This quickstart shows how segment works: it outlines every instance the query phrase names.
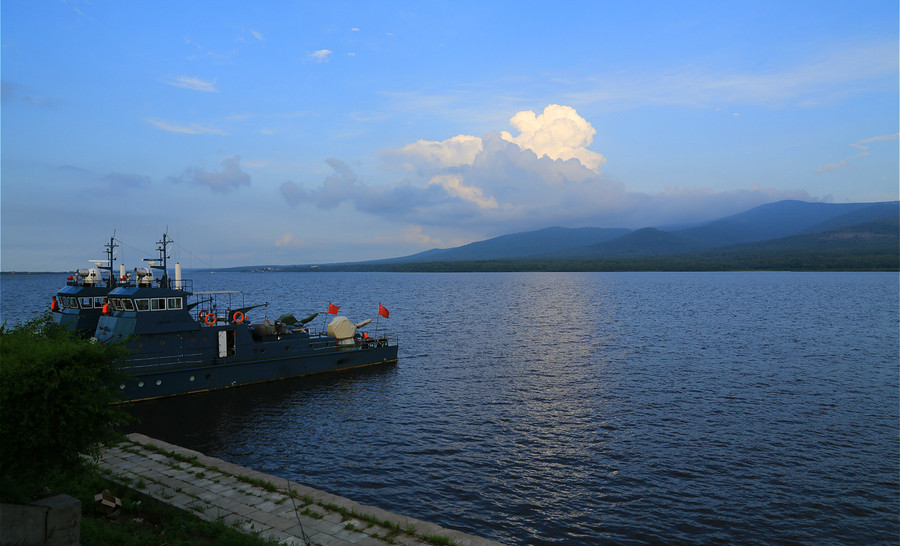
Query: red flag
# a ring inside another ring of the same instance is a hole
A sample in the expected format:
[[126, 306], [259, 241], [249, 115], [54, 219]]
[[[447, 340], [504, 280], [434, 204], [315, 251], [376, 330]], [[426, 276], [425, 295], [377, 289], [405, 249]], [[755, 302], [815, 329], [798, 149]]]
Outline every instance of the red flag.
[[385, 318], [389, 318], [389, 312], [383, 305], [379, 303], [378, 314], [383, 317]]
[[340, 307], [334, 305], [330, 302], [329, 301], [328, 312], [326, 313], [336, 315], [339, 311]]

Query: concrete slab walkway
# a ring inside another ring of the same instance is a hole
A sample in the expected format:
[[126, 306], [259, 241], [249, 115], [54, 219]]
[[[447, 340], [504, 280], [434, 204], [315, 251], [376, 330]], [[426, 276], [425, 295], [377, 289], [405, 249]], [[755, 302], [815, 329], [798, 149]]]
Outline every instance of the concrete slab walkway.
[[460, 546], [490, 546], [498, 543], [369, 506], [283, 479], [265, 474], [187, 449], [135, 433], [117, 446], [103, 451], [99, 466], [111, 472], [113, 481], [120, 479], [122, 485], [133, 488], [162, 502], [191, 513], [205, 520], [221, 520], [246, 532], [274, 539], [285, 545], [305, 546], [304, 534], [312, 544], [323, 546], [379, 546], [387, 544], [418, 545], [445, 543], [447, 539]]

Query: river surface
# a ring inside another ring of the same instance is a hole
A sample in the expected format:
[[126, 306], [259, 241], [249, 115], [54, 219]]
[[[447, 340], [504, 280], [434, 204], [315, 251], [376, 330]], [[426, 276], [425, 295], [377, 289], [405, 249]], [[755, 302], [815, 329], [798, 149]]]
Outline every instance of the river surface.
[[[194, 276], [194, 290], [243, 289], [248, 304], [269, 301], [270, 307], [250, 313], [255, 320], [291, 311], [298, 317], [325, 310], [330, 300], [355, 322], [375, 317], [379, 301], [391, 311], [390, 319], [378, 319], [378, 330], [399, 336], [401, 361], [395, 365], [138, 404], [132, 409], [143, 421], [134, 430], [251, 468], [399, 513], [510, 544], [787, 543], [820, 544], [897, 544], [900, 528], [900, 300], [897, 273], [525, 273], [519, 274], [219, 273]], [[2, 277], [2, 320], [28, 318], [44, 309], [63, 276], [13, 276]]]

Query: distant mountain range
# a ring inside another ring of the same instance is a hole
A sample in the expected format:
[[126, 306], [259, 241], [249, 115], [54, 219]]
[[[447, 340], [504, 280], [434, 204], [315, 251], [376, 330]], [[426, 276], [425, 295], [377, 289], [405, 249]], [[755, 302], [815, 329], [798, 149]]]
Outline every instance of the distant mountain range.
[[[870, 270], [900, 270], [900, 202], [836, 204], [788, 200], [762, 205], [738, 214], [688, 228], [667, 230], [650, 227], [634, 230], [619, 228], [571, 228], [555, 227], [501, 236], [450, 249], [435, 249], [399, 258], [319, 267], [328, 270], [456, 271], [475, 270], [683, 270], [756, 269]], [[278, 270], [307, 270], [310, 266], [280, 266]]]

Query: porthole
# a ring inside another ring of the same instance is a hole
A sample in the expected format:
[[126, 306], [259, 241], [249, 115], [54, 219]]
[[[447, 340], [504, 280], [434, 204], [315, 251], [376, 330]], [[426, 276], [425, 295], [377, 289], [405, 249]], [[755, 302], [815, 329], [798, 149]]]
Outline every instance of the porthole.
[[161, 385], [161, 380], [157, 380], [156, 383], [157, 386]]
[[144, 382], [142, 381], [141, 380], [138, 384], [138, 387], [142, 387], [144, 386]]
[[195, 376], [192, 375], [192, 377], [191, 375], [189, 379], [192, 383], [195, 379]]
[[124, 390], [125, 389], [125, 385], [124, 384], [120, 384], [120, 387], [119, 385], [120, 390]]

